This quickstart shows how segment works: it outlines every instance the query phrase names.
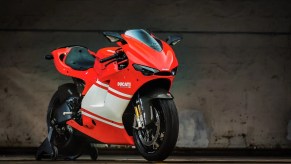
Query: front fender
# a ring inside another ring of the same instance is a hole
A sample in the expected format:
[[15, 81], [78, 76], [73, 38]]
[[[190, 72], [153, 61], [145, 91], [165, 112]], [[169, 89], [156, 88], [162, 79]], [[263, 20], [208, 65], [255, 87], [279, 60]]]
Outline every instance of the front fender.
[[173, 95], [169, 92], [168, 91], [164, 91], [162, 92], [155, 92], [151, 93], [148, 95], [146, 96], [152, 99], [174, 99]]

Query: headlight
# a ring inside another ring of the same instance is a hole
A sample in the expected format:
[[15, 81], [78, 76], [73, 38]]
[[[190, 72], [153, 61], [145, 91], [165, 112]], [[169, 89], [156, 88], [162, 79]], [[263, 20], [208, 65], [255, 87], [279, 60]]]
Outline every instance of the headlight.
[[158, 72], [159, 72], [159, 70], [149, 67], [137, 64], [133, 64], [133, 68], [134, 66], [135, 70], [140, 71], [143, 75], [148, 76], [152, 75]]

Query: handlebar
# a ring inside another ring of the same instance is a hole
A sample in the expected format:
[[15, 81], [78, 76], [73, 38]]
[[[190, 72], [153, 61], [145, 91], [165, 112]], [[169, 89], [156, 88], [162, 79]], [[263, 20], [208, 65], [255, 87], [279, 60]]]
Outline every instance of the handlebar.
[[114, 55], [104, 58], [99, 61], [101, 63], [103, 63], [118, 57], [119, 56], [118, 53], [115, 53]]

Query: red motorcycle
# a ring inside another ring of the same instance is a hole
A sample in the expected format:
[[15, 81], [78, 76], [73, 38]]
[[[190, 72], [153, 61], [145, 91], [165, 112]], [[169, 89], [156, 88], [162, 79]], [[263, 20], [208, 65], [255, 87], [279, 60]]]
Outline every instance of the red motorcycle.
[[93, 160], [97, 160], [98, 154], [97, 150], [91, 143], [99, 143], [125, 145], [135, 145], [139, 153], [146, 159], [150, 161], [160, 161], [166, 159], [172, 151], [175, 146], [178, 137], [179, 125], [177, 110], [171, 94], [169, 90], [177, 72], [178, 62], [171, 47], [181, 40], [181, 36], [169, 36], [166, 41], [161, 40], [146, 31], [142, 29], [133, 29], [121, 34], [114, 32], [103, 32], [104, 36], [111, 42], [115, 42], [119, 46], [102, 48], [95, 53], [84, 47], [80, 46], [70, 46], [59, 48], [51, 52], [51, 55], [47, 55], [46, 59], [53, 60], [57, 69], [61, 74], [72, 77], [73, 83], [62, 84], [54, 94], [49, 104], [47, 115], [48, 136], [39, 148], [35, 158], [39, 160], [46, 155], [53, 159], [60, 157], [71, 160], [78, 158], [83, 153], [88, 152]]

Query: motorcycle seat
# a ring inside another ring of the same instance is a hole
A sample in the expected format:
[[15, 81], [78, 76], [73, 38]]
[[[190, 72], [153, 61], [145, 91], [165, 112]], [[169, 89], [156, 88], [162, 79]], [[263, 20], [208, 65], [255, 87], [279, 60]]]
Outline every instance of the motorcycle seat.
[[65, 59], [65, 64], [71, 67], [71, 68], [75, 70], [79, 70], [83, 71], [93, 67], [94, 66], [95, 58], [95, 57], [90, 54], [87, 48], [80, 46], [73, 46], [69, 52]]

